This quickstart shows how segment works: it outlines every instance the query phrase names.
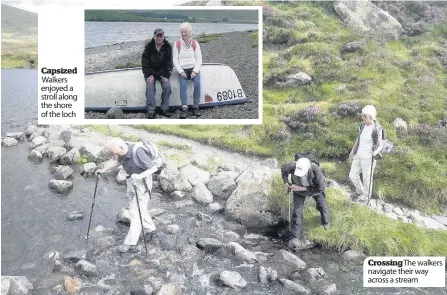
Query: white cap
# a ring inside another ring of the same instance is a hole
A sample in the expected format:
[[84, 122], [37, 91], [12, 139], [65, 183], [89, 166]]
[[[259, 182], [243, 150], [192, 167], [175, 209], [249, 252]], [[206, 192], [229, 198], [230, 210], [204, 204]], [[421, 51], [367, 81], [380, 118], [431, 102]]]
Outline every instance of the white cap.
[[302, 177], [307, 174], [311, 166], [311, 163], [309, 159], [307, 158], [300, 158], [296, 163], [296, 168], [294, 174], [295, 176]]
[[362, 114], [365, 114], [371, 116], [372, 120], [376, 120], [377, 113], [376, 108], [372, 105], [369, 105], [365, 106], [362, 110]]

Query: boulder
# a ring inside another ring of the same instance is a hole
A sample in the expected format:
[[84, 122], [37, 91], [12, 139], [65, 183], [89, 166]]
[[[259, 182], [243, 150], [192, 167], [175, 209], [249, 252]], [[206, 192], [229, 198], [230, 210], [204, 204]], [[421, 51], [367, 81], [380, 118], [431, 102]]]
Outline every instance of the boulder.
[[265, 268], [265, 267], [261, 265], [259, 268], [258, 276], [260, 281], [262, 284], [266, 284], [269, 282], [273, 282], [277, 280], [278, 275], [276, 270], [269, 268]]
[[97, 272], [97, 266], [85, 260], [81, 260], [76, 263], [76, 266], [83, 274], [88, 276], [93, 275]]
[[311, 268], [307, 269], [307, 276], [309, 277], [310, 281], [318, 281], [327, 278], [327, 276], [323, 269], [320, 267], [316, 268]]
[[61, 165], [54, 167], [52, 170], [53, 173], [55, 173], [55, 179], [58, 180], [63, 180], [67, 178], [72, 175], [73, 171], [73, 170], [71, 167], [63, 165]]
[[224, 207], [220, 204], [216, 202], [216, 203], [209, 204], [207, 208], [207, 211], [211, 213], [219, 212], [224, 210]]
[[404, 215], [404, 211], [399, 207], [395, 207], [394, 209], [393, 207], [393, 212], [396, 214], [400, 216]]
[[358, 264], [363, 264], [364, 260], [365, 258], [366, 260], [366, 255], [361, 252], [353, 250], [348, 250], [342, 254], [342, 258], [347, 261], [352, 262]]
[[90, 143], [83, 143], [81, 147], [80, 146], [79, 151], [81, 158], [85, 158], [89, 162], [94, 162], [102, 160], [104, 160], [109, 157], [109, 152], [103, 147]]
[[49, 143], [51, 147], [65, 147], [66, 143], [62, 140], [60, 139], [56, 139], [58, 140], [54, 140]]
[[295, 294], [310, 294], [310, 293], [307, 289], [300, 285], [292, 281], [282, 278], [283, 279], [279, 279], [279, 280], [284, 287]]
[[59, 162], [66, 165], [77, 163], [81, 158], [79, 151], [77, 148], [73, 148], [64, 155], [62, 157]]
[[302, 270], [306, 268], [307, 266], [307, 264], [295, 255], [285, 250], [281, 249], [279, 252], [281, 255], [285, 264], [292, 268], [294, 269], [292, 270]]
[[180, 230], [180, 229], [179, 225], [175, 224], [171, 224], [166, 227], [167, 232], [171, 234], [175, 234], [179, 232]]
[[347, 53], [362, 52], [364, 51], [366, 44], [366, 42], [364, 41], [352, 41], [354, 42], [350, 42], [345, 45], [342, 50], [342, 53]]
[[47, 139], [43, 136], [38, 136], [33, 139], [32, 140], [30, 144], [30, 149], [33, 149], [45, 143], [46, 143]]
[[272, 172], [268, 167], [262, 166], [259, 167], [251, 168], [242, 173], [240, 177], [236, 181], [238, 185], [226, 202], [225, 214], [228, 219], [239, 222], [251, 229], [258, 228], [264, 228], [275, 223], [275, 219], [273, 215], [268, 212], [269, 208], [269, 198], [273, 179]]
[[32, 290], [34, 290], [34, 288], [32, 284], [26, 277], [22, 276], [2, 276], [1, 279], [1, 294], [9, 295], [7, 294], [16, 295], [20, 295], [31, 294]]
[[335, 11], [343, 22], [353, 29], [366, 34], [372, 37], [377, 37], [380, 39], [398, 39], [400, 35], [404, 32], [400, 23], [388, 13], [382, 10], [369, 1], [334, 1], [333, 6]]
[[97, 166], [94, 162], [90, 162], [82, 165], [81, 170], [81, 174], [90, 175], [94, 174], [97, 168]]
[[236, 242], [229, 242], [228, 245], [232, 251], [232, 252], [239, 260], [251, 263], [259, 262], [259, 259], [256, 253], [253, 252], [246, 249], [242, 246]]
[[24, 140], [25, 136], [23, 132], [7, 132], [6, 135], [6, 137], [14, 138], [15, 139], [21, 141], [19, 140]]
[[68, 130], [63, 130], [59, 135], [59, 139], [63, 140], [66, 143], [70, 142], [73, 136], [73, 131], [70, 129], [66, 129]]
[[86, 250], [73, 250], [75, 251], [70, 251], [65, 253], [62, 255], [64, 260], [65, 261], [69, 262], [76, 263], [81, 260], [84, 260], [86, 257]]
[[72, 181], [60, 180], [50, 180], [49, 184], [49, 188], [54, 191], [58, 193], [63, 193], [67, 192], [73, 187], [73, 183]]
[[159, 291], [158, 291], [157, 295], [180, 295], [182, 294], [182, 290], [180, 286], [170, 283], [172, 284], [167, 284], [163, 285]]
[[159, 180], [162, 190], [167, 193], [171, 193], [175, 191], [191, 191], [192, 187], [185, 174], [178, 170], [176, 164], [172, 162], [168, 162], [165, 169], [163, 169], [159, 176]]
[[301, 72], [300, 72], [293, 74], [289, 75], [286, 77], [284, 82], [281, 82], [279, 81], [275, 83], [279, 86], [293, 86], [304, 85], [308, 84], [313, 81], [312, 80], [311, 75], [310, 77], [307, 73]]
[[29, 160], [34, 161], [41, 161], [43, 159], [43, 155], [36, 149], [34, 149], [29, 153], [28, 158]]
[[212, 238], [200, 238], [196, 243], [197, 247], [202, 250], [209, 253], [214, 252], [221, 248], [224, 244], [220, 241], [216, 239]]
[[190, 164], [189, 164], [179, 170], [185, 175], [188, 180], [193, 186], [199, 183], [205, 184], [205, 185], [209, 182], [210, 178], [210, 173], [201, 169]]
[[36, 125], [30, 124], [29, 124], [26, 129], [25, 131], [25, 135], [28, 136], [29, 136], [35, 132], [38, 128]]
[[108, 119], [125, 119], [125, 116], [121, 108], [117, 107], [111, 107], [106, 113], [107, 120]]
[[8, 137], [6, 137], [2, 139], [2, 145], [6, 147], [16, 146], [18, 145], [18, 141], [14, 138]]
[[247, 285], [247, 283], [243, 278], [238, 272], [228, 271], [222, 271], [219, 276], [219, 280], [223, 285], [228, 286], [234, 289], [245, 288]]
[[192, 198], [196, 200], [198, 203], [203, 204], [208, 204], [213, 203], [213, 196], [211, 193], [203, 183], [197, 183], [194, 187], [191, 194]]
[[224, 200], [228, 199], [233, 192], [237, 186], [234, 180], [233, 173], [234, 172], [224, 171], [211, 176], [208, 184], [208, 188], [212, 195], [220, 199], [224, 199]]
[[396, 118], [392, 123], [398, 137], [401, 138], [407, 135], [408, 133], [408, 124], [401, 118]]
[[31, 134], [29, 138], [31, 141], [37, 137], [43, 136], [41, 137], [47, 137], [45, 136], [46, 132], [46, 128], [45, 128], [39, 127], [41, 128], [38, 128]]
[[190, 163], [196, 167], [201, 168], [199, 169], [207, 170], [209, 165], [208, 158], [205, 156], [198, 154], [194, 154], [192, 158]]
[[55, 162], [61, 159], [66, 153], [67, 152], [65, 148], [56, 146], [50, 146], [48, 149], [48, 155], [51, 162]]
[[218, 164], [217, 171], [220, 172], [225, 171], [229, 171], [239, 173], [234, 179], [235, 179], [239, 176], [242, 171], [242, 168], [239, 166], [233, 164], [223, 163], [219, 165]]

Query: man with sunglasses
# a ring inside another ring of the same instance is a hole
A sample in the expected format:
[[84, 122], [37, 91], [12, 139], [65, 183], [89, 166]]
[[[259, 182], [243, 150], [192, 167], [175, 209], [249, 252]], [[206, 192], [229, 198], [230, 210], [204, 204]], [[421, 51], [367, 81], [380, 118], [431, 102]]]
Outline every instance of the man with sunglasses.
[[142, 55], [142, 69], [146, 83], [147, 113], [147, 118], [154, 119], [156, 115], [156, 110], [155, 93], [156, 89], [155, 84], [157, 80], [160, 81], [162, 87], [160, 115], [167, 117], [171, 117], [168, 111], [169, 107], [169, 99], [171, 92], [171, 86], [169, 80], [173, 68], [172, 53], [172, 47], [168, 41], [164, 37], [164, 31], [159, 28], [154, 31], [152, 40], [147, 44]]

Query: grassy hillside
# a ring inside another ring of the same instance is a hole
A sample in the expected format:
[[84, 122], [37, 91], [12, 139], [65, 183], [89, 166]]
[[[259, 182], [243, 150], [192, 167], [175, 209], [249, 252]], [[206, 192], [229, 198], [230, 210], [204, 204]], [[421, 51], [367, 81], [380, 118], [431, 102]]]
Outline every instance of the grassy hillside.
[[194, 10], [153, 10], [149, 11], [143, 10], [85, 10], [85, 21], [123, 21], [144, 22], [148, 21], [155, 22], [183, 22], [187, 21], [192, 22], [218, 22], [241, 23], [258, 23], [257, 12], [253, 12], [229, 10], [216, 11], [210, 10], [206, 11], [206, 12]]
[[38, 27], [37, 14], [2, 4], [1, 20], [2, 26], [1, 32], [2, 40], [2, 68], [31, 67], [37, 66], [37, 37]]
[[[447, 115], [446, 106], [447, 89], [446, 82], [447, 53], [445, 42], [447, 31], [447, 21], [426, 27], [419, 35], [382, 44], [358, 35], [343, 24], [331, 7], [331, 3], [321, 2], [264, 3], [264, 27], [270, 37], [264, 44], [263, 62], [264, 90], [264, 121], [262, 126], [231, 126], [207, 128], [203, 126], [157, 126], [144, 128], [173, 133], [209, 142], [241, 151], [277, 157], [283, 162], [291, 160], [296, 151], [316, 151], [320, 158], [337, 168], [327, 172], [328, 176], [349, 184], [348, 175], [350, 165], [346, 160], [357, 135], [360, 109], [367, 104], [373, 104], [378, 108], [379, 121], [386, 129], [390, 140], [395, 144], [394, 153], [378, 164], [376, 172], [376, 194], [381, 198], [427, 212], [438, 212], [447, 202]], [[279, 87], [276, 82], [297, 71], [304, 71], [313, 77], [312, 85]], [[399, 139], [391, 123], [398, 116], [409, 123], [409, 134]], [[344, 50], [346, 43], [361, 40], [361, 49], [352, 53]]]

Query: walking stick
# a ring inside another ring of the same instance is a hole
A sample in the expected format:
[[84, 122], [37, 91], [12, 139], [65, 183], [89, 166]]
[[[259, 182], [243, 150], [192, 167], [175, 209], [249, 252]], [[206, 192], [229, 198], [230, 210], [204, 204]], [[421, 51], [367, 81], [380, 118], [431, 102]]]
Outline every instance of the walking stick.
[[90, 216], [89, 221], [87, 234], [86, 243], [86, 247], [88, 246], [89, 232], [91, 224], [93, 210], [95, 202], [96, 192], [97, 192], [97, 188], [99, 181], [100, 173], [98, 173], [96, 177], [95, 183], [95, 187], [94, 192], [93, 199], [92, 203]]
[[370, 175], [369, 187], [368, 192], [367, 206], [369, 206], [371, 194], [372, 194], [372, 179], [374, 163], [374, 157], [373, 155], [372, 159]]
[[291, 218], [291, 190], [290, 187], [287, 191], [288, 203], [288, 216], [289, 226], [289, 230], [291, 230], [291, 221], [292, 223]]
[[133, 184], [136, 199], [138, 208], [139, 216], [141, 224], [141, 227], [142, 235], [145, 247], [146, 253], [146, 254], [148, 253], [146, 241], [145, 241], [143, 225], [142, 217], [140, 209], [139, 201], [137, 192], [137, 188], [135, 184]]

